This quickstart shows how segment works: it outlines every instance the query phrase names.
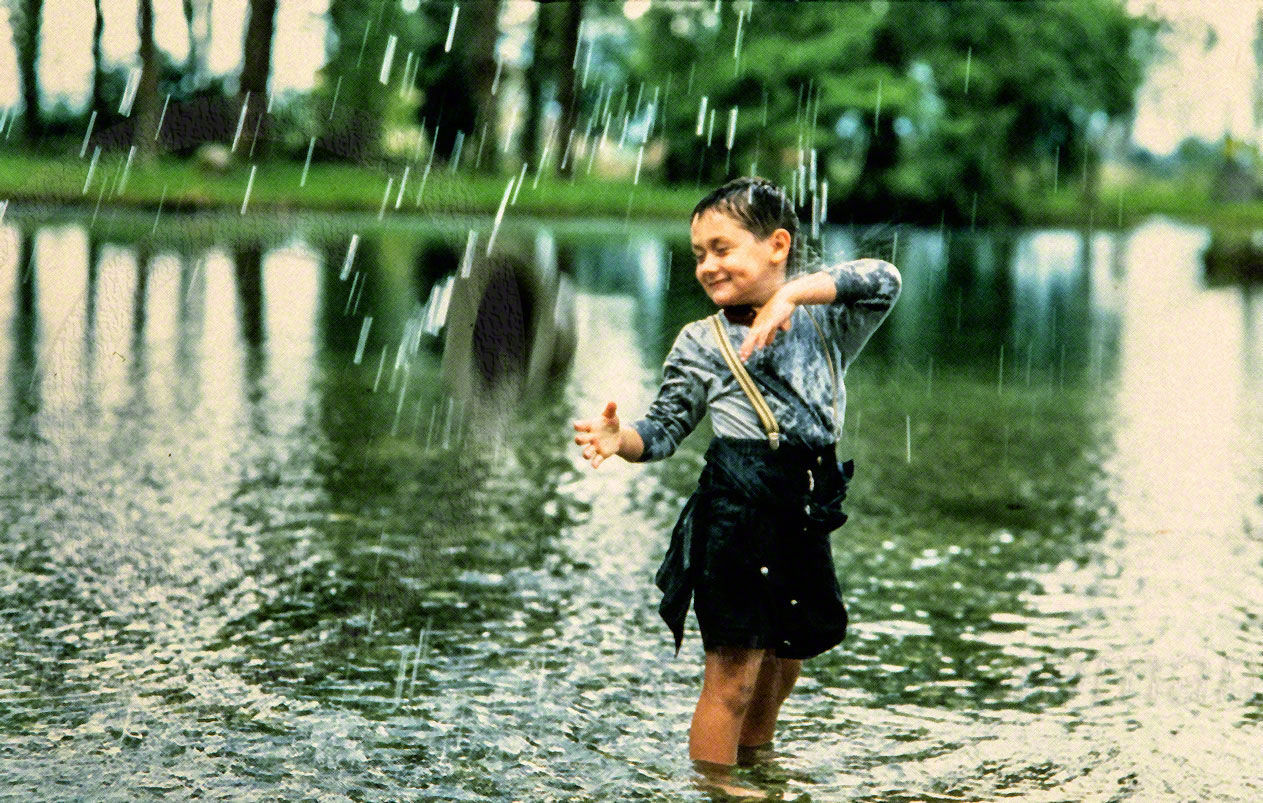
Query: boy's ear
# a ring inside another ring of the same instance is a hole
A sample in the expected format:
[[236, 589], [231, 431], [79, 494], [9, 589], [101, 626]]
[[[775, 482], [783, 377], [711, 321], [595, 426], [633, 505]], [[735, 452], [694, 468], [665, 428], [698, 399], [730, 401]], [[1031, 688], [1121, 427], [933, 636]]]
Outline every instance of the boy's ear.
[[772, 250], [772, 256], [774, 260], [788, 259], [792, 238], [789, 232], [783, 228], [778, 228], [770, 235]]

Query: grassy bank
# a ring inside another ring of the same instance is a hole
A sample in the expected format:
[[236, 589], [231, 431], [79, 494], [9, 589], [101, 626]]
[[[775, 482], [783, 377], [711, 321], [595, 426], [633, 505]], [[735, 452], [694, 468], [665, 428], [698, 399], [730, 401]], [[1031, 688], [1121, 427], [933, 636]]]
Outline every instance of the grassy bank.
[[[126, 166], [125, 154], [102, 156], [93, 170], [89, 158], [50, 158], [10, 151], [0, 154], [0, 200], [81, 206], [90, 211], [100, 205], [185, 211], [216, 210], [239, 212], [249, 190], [246, 213], [303, 211], [379, 213], [385, 198], [385, 213], [496, 213], [510, 177], [453, 174], [445, 168], [432, 170], [422, 187], [422, 170], [410, 170], [399, 198], [402, 168], [391, 172], [352, 164], [313, 163], [303, 181], [304, 164], [282, 161], [259, 163], [251, 180], [251, 165], [237, 163], [220, 172], [184, 160], [159, 158], [146, 167]], [[646, 182], [602, 181], [579, 175], [573, 181], [544, 176], [536, 183], [534, 174], [527, 173], [513, 205], [516, 214], [543, 216], [585, 216], [683, 219], [696, 201], [696, 190], [654, 187]]]
[[[410, 170], [400, 198], [402, 168], [392, 171], [351, 164], [312, 163], [304, 180], [302, 163], [270, 161], [257, 165], [252, 182], [250, 164], [235, 164], [220, 172], [184, 160], [160, 158], [145, 167], [125, 165], [125, 154], [111, 154], [100, 158], [89, 179], [90, 159], [39, 156], [13, 150], [0, 153], [0, 200], [75, 206], [93, 210], [100, 206], [177, 211], [218, 211], [239, 213], [249, 187], [247, 213], [317, 212], [377, 214], [385, 204], [386, 216], [401, 214], [496, 214], [510, 177], [450, 173], [445, 167], [431, 171], [422, 190], [422, 170]], [[1026, 222], [1032, 225], [1113, 227], [1130, 225], [1150, 215], [1160, 214], [1217, 228], [1263, 227], [1263, 202], [1217, 204], [1210, 201], [1205, 187], [1197, 182], [1146, 180], [1127, 185], [1103, 188], [1094, 204], [1086, 202], [1077, 186], [1029, 199], [1025, 204]], [[513, 200], [514, 216], [683, 220], [701, 194], [695, 186], [664, 187], [645, 182], [634, 186], [627, 180], [601, 180], [578, 174], [573, 181], [527, 173]]]

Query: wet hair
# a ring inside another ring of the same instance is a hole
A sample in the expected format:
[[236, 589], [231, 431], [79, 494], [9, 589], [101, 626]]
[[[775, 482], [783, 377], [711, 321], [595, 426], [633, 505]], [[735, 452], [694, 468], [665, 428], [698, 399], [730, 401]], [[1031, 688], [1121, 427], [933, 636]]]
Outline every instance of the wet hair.
[[701, 199], [693, 209], [690, 220], [712, 209], [731, 217], [760, 240], [767, 239], [777, 228], [784, 228], [791, 236], [790, 252], [785, 267], [787, 277], [804, 271], [806, 263], [810, 261], [808, 248], [800, 231], [801, 227], [793, 202], [780, 187], [761, 177], [739, 177], [720, 186]]

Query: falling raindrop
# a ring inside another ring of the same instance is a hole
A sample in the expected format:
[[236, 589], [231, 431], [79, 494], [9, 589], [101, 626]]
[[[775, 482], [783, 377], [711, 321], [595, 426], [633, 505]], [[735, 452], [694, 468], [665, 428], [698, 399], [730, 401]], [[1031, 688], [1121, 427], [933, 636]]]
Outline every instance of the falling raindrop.
[[465, 137], [465, 131], [458, 131], [455, 138], [452, 160], [449, 168], [449, 172], [455, 172], [459, 163]]
[[[391, 430], [391, 436], [394, 437], [397, 435], [399, 420], [407, 390], [408, 382], [410, 378], [410, 363], [405, 362], [403, 366], [404, 372], [404, 378], [401, 384], [396, 408]], [[403, 666], [401, 662], [401, 667], [400, 672], [402, 677]]]
[[351, 312], [353, 314], [358, 314], [358, 309], [367, 281], [366, 277], [365, 280], [361, 282], [357, 293], [355, 296], [355, 300]]
[[521, 167], [520, 172], [515, 184], [510, 204], [515, 205], [519, 193], [524, 180], [524, 176], [527, 169], [527, 164], [524, 162]]
[[503, 64], [502, 56], [497, 52], [496, 57], [496, 68], [491, 89], [491, 95], [495, 96], [497, 92], [501, 73]]
[[335, 84], [335, 91], [332, 98], [329, 116], [328, 120], [332, 120], [334, 115], [339, 94], [342, 77], [339, 76]]
[[354, 297], [362, 276], [361, 271], [356, 271], [352, 281], [352, 285], [348, 295], [346, 303], [344, 306], [344, 315], [349, 314], [350, 310], [350, 306]]
[[479, 144], [476, 152], [475, 169], [480, 168], [482, 155], [489, 123], [485, 121], [479, 135]]
[[383, 220], [385, 210], [393, 184], [393, 175], [388, 180], [377, 217], [379, 221]]
[[99, 145], [94, 146], [94, 152], [91, 161], [83, 189], [81, 194], [86, 194], [88, 188], [96, 168], [98, 161], [101, 149]]
[[910, 463], [911, 444], [910, 427], [910, 414], [906, 414], [905, 418], [906, 442], [906, 462]]
[[715, 118], [715, 108], [711, 107], [709, 111], [707, 129], [707, 134], [706, 147], [711, 147]]
[[[165, 183], [161, 194], [160, 201], [153, 226], [151, 229], [151, 236], [155, 233], [158, 224], [165, 200], [165, 196], [167, 192], [168, 185]], [[2, 214], [0, 214], [0, 218], [2, 218]]]
[[125, 189], [130, 170], [136, 150], [136, 145], [131, 145], [129, 150], [125, 165], [121, 177], [120, 182], [115, 194], [122, 193]]
[[395, 202], [393, 206], [396, 210], [400, 208], [406, 185], [410, 169], [410, 165], [405, 165], [397, 195]]
[[361, 364], [370, 328], [373, 320], [373, 316], [365, 316], [361, 329], [353, 363], [357, 365]]
[[419, 207], [426, 182], [428, 178], [434, 158], [439, 128], [436, 126], [433, 136], [429, 158], [425, 167], [416, 199], [415, 205]]
[[300, 187], [305, 186], [314, 148], [315, 137], [311, 136], [309, 143], [309, 146], [300, 180]]
[[373, 392], [377, 391], [384, 368], [384, 362], [388, 346], [384, 345], [380, 353], [379, 364], [376, 374], [373, 386]]
[[460, 273], [460, 278], [469, 278], [471, 272], [473, 255], [473, 251], [476, 241], [476, 231], [472, 228], [468, 233], [465, 249], [461, 262]]
[[967, 94], [969, 89], [970, 76], [972, 56], [972, 46], [969, 46], [967, 53], [967, 59], [965, 72], [964, 93]]
[[384, 85], [388, 84], [388, 80], [398, 39], [397, 34], [391, 34], [388, 39], [379, 76], [379, 82]]
[[[735, 133], [738, 114], [738, 107], [734, 106], [730, 111], [726, 136], [726, 146], [728, 150], [731, 150], [733, 144]], [[814, 175], [814, 150], [813, 152], [813, 177]]]
[[702, 96], [700, 102], [696, 128], [696, 136], [701, 137], [703, 132], [706, 114], [706, 110], [708, 101], [708, 96]]
[[593, 51], [592, 44], [589, 40], [581, 82], [581, 88], [586, 88], [587, 83], [592, 60], [592, 55]]
[[449, 25], [449, 28], [444, 48], [445, 53], [450, 52], [453, 43], [454, 37], [460, 5], [458, 3], [453, 5], [452, 14]]
[[171, 97], [171, 93], [167, 93], [155, 135], [154, 140], [158, 141], [169, 103]]
[[251, 169], [246, 188], [240, 213], [244, 215], [246, 210], [251, 191], [254, 178], [257, 167], [256, 165], [251, 165]]
[[243, 102], [230, 151], [235, 152], [237, 145], [239, 141], [245, 118], [249, 100], [250, 91], [247, 91], [246, 96]]
[[134, 67], [130, 69], [127, 83], [120, 103], [119, 114], [125, 116], [130, 116], [130, 112], [136, 95], [140, 77], [140, 69]]
[[359, 234], [353, 234], [351, 238], [349, 246], [339, 278], [340, 281], [344, 281], [350, 274], [358, 245], [359, 239]]
[[486, 253], [489, 256], [492, 250], [497, 233], [503, 218], [506, 206], [515, 183], [515, 178], [511, 178], [505, 190], [497, 212], [487, 246]]
[[[92, 132], [97, 115], [97, 113], [94, 109], [91, 114], [89, 123], [83, 139], [79, 156], [82, 159], [86, 153], [86, 149]], [[5, 122], [0, 122], [0, 128], [3, 128]], [[6, 109], [6, 118], [8, 113]]]
[[1004, 360], [1004, 344], [1001, 342], [999, 353], [998, 379], [997, 384], [997, 391], [998, 393], [1002, 391], [1003, 370]]
[[639, 147], [636, 166], [635, 169], [633, 185], [637, 185], [642, 165], [645, 147], [643, 142]]

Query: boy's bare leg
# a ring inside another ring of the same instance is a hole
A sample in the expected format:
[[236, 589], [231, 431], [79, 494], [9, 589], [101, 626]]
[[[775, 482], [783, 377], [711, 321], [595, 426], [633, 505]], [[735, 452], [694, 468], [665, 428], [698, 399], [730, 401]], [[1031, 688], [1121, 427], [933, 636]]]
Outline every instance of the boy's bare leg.
[[802, 660], [779, 658], [769, 650], [764, 656], [750, 704], [747, 708], [738, 740], [737, 758], [740, 764], [752, 763], [770, 753], [776, 723], [781, 706], [790, 693], [801, 671]]
[[703, 686], [690, 728], [689, 750], [692, 760], [730, 766], [735, 764], [738, 740], [757, 685], [766, 650], [728, 647], [706, 650]]
[[730, 774], [736, 762], [737, 742], [762, 664], [764, 650], [725, 647], [707, 650], [702, 690], [690, 729], [690, 754], [694, 767], [700, 775], [697, 780], [703, 787], [720, 790], [730, 796], [766, 798], [766, 793], [740, 785]]

